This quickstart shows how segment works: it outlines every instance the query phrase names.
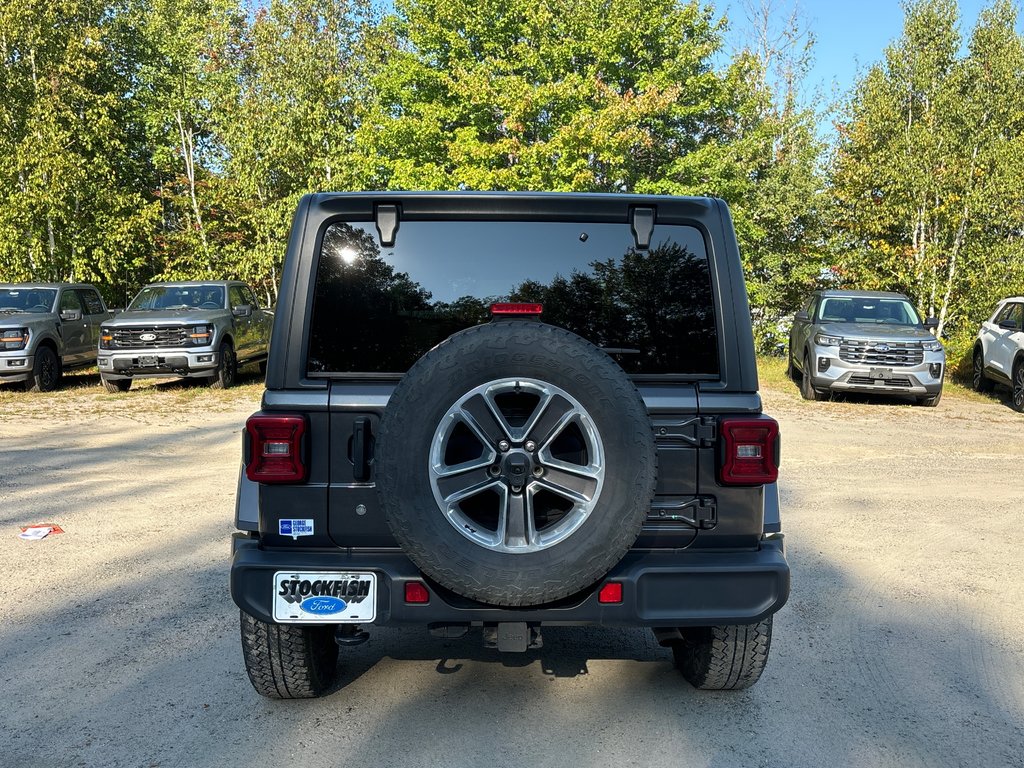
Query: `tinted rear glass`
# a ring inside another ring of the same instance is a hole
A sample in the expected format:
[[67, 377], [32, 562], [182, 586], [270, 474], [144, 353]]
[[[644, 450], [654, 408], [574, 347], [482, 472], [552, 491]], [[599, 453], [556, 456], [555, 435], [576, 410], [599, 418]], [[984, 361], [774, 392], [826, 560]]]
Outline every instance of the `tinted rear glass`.
[[308, 363], [309, 373], [403, 373], [425, 352], [455, 332], [490, 319], [491, 302], [537, 302], [543, 305], [542, 321], [573, 331], [606, 350], [629, 374], [718, 374], [718, 345], [708, 261], [702, 235], [695, 227], [657, 225], [649, 250], [637, 250], [628, 224], [494, 221], [402, 221], [394, 247], [382, 248], [373, 223], [334, 223], [325, 232], [317, 271]]

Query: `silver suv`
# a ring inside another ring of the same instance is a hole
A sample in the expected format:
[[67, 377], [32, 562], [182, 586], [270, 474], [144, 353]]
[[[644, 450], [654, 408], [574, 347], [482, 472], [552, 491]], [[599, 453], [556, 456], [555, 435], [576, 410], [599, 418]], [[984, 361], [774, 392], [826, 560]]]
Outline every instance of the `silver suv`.
[[945, 367], [945, 352], [942, 344], [931, 332], [938, 324], [933, 317], [922, 322], [910, 299], [901, 294], [884, 292], [823, 290], [813, 293], [802, 310], [796, 313], [789, 338], [789, 373], [799, 381], [802, 397], [811, 400], [824, 400], [834, 392], [854, 392], [914, 396], [919, 405], [936, 406], [941, 398]]
[[234, 383], [238, 365], [250, 362], [264, 363], [267, 357], [273, 312], [260, 307], [254, 293], [246, 284], [235, 281], [195, 281], [191, 282], [158, 283], [145, 286], [133, 300], [125, 312], [103, 324], [99, 340], [98, 368], [103, 386], [110, 392], [128, 391], [134, 378], [173, 377], [205, 378], [213, 388], [228, 388]]
[[1011, 387], [1011, 403], [1017, 411], [1024, 412], [1024, 297], [1012, 297], [1001, 301], [992, 316], [981, 325], [973, 354], [973, 388], [980, 392], [990, 391], [994, 383]]
[[28, 391], [50, 391], [58, 388], [62, 373], [70, 369], [91, 366], [96, 362], [100, 324], [112, 316], [95, 287], [85, 284], [49, 283], [26, 283], [22, 284], [0, 284], [0, 383], [23, 383]]

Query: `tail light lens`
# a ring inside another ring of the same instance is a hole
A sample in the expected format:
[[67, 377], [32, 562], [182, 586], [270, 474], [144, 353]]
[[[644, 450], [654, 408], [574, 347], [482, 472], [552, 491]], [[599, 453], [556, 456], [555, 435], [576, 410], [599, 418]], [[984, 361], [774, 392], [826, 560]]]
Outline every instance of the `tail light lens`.
[[780, 435], [777, 422], [769, 417], [762, 416], [755, 418], [725, 418], [720, 421], [720, 465], [719, 480], [722, 485], [751, 486], [776, 482], [778, 476]]
[[307, 426], [305, 417], [296, 415], [274, 416], [257, 414], [249, 418], [246, 424], [249, 445], [246, 475], [251, 481], [263, 483], [299, 483], [306, 481], [307, 469], [302, 458], [302, 449]]

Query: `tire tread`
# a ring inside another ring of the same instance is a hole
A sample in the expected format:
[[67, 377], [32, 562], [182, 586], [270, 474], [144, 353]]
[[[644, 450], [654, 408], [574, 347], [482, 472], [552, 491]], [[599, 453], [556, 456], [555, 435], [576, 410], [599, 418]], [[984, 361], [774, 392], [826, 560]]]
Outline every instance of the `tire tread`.
[[314, 698], [323, 694], [331, 685], [336, 669], [338, 649], [333, 639], [333, 628], [328, 626], [302, 626], [269, 624], [241, 612], [240, 621], [242, 648], [247, 672], [254, 689], [263, 696], [276, 699]]
[[733, 690], [744, 689], [756, 683], [766, 666], [770, 648], [772, 631], [772, 617], [755, 624], [745, 625], [729, 625], [679, 629], [684, 639], [673, 646], [675, 662], [685, 678], [696, 688], [704, 690]]

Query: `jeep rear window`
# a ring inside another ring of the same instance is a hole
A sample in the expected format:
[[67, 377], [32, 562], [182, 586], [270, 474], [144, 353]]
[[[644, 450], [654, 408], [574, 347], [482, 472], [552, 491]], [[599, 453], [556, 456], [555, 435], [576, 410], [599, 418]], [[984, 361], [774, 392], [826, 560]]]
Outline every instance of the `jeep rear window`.
[[628, 224], [518, 221], [402, 221], [393, 247], [381, 247], [373, 222], [340, 222], [331, 224], [324, 233], [317, 271], [307, 366], [309, 374], [402, 374], [428, 350], [458, 330], [489, 321], [492, 302], [536, 302], [543, 305], [542, 321], [571, 330], [607, 351], [629, 374], [717, 375], [719, 371], [717, 330], [707, 254], [702, 233], [694, 226], [656, 225], [649, 250], [637, 249]]

